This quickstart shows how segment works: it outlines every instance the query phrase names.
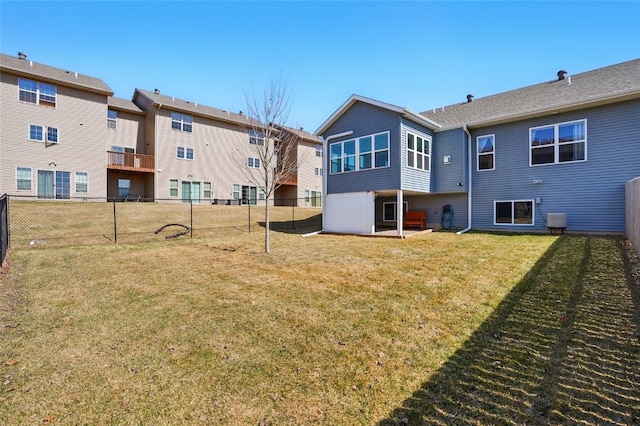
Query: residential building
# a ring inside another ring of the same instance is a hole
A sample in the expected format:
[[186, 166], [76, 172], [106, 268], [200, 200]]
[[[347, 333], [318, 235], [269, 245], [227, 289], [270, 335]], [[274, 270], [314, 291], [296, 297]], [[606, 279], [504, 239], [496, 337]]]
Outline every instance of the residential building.
[[531, 86], [477, 99], [470, 95], [460, 103], [419, 113], [354, 94], [320, 126], [316, 133], [325, 139], [325, 170], [323, 227], [325, 231], [367, 234], [389, 227], [403, 235], [402, 218], [406, 210], [425, 210], [430, 228], [441, 228], [447, 208], [454, 213], [448, 217], [452, 228], [460, 230], [542, 231], [547, 229], [549, 214], [565, 218], [567, 231], [623, 233], [625, 229], [625, 183], [640, 175], [640, 59], [570, 76], [564, 69], [551, 79]]
[[[33, 62], [20, 53], [18, 57], [1, 54], [0, 62], [0, 193], [61, 199], [80, 197], [91, 199], [106, 198], [225, 204], [264, 204], [265, 190], [249, 177], [261, 167], [259, 149], [278, 142], [266, 139], [246, 115], [223, 110], [161, 94], [159, 89], [152, 91], [135, 89], [131, 100], [114, 97], [111, 89], [100, 79]], [[320, 139], [304, 131], [293, 131], [299, 143], [291, 151], [301, 168], [287, 178], [277, 196], [303, 198], [306, 193], [319, 194], [322, 177], [313, 175], [322, 167], [321, 160], [301, 161], [307, 152], [322, 144]], [[296, 205], [313, 205], [317, 203], [296, 202]], [[304, 189], [298, 186], [297, 181], [304, 183]]]
[[17, 57], [0, 54], [0, 193], [63, 199], [74, 197], [104, 197], [106, 193], [105, 143], [106, 137], [105, 120], [107, 116], [108, 100], [114, 93], [101, 79], [33, 62], [22, 53]]

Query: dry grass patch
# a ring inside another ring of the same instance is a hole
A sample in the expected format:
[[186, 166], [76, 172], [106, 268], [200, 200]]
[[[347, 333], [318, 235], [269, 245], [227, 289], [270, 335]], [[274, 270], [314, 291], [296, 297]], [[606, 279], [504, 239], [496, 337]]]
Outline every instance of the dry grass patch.
[[[384, 419], [401, 422], [404, 414], [395, 410], [445, 365], [536, 264], [558, 237], [436, 233], [404, 240], [321, 235], [308, 238], [278, 232], [272, 233], [272, 254], [263, 254], [262, 233], [133, 244], [14, 251], [12, 272], [21, 275], [3, 279], [4, 290], [23, 286], [26, 301], [3, 312], [3, 322], [14, 326], [3, 328], [0, 361], [15, 360], [2, 368], [5, 379], [0, 396], [0, 416], [14, 424], [34, 424], [50, 419], [61, 424], [259, 424], [373, 424]], [[418, 409], [406, 418], [422, 418]]]

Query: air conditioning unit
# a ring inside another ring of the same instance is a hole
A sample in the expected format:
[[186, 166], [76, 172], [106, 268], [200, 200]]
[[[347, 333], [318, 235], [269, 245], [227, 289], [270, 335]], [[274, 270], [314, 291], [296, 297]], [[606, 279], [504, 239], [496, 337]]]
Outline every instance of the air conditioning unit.
[[563, 233], [567, 226], [566, 213], [548, 213], [547, 216], [546, 226], [550, 231], [559, 230]]

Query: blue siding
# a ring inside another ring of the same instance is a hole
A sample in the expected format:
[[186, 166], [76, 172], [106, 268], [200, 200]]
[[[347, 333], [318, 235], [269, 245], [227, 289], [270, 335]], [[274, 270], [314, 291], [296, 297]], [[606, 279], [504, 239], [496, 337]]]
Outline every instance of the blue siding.
[[400, 116], [396, 113], [368, 104], [357, 102], [342, 115], [322, 136], [326, 137], [343, 132], [352, 130], [353, 134], [347, 137], [330, 141], [330, 143], [347, 140], [367, 135], [386, 131], [390, 132], [390, 167], [330, 175], [330, 153], [328, 148], [324, 159], [327, 172], [327, 194], [369, 191], [392, 190], [400, 188]]
[[[407, 131], [423, 138], [429, 137], [431, 140], [433, 135], [431, 131], [407, 120], [402, 120], [401, 135], [401, 160], [402, 164], [401, 171], [402, 189], [407, 190], [418, 191], [428, 193], [431, 188], [431, 167], [429, 171], [410, 168], [407, 165]], [[430, 160], [430, 168], [433, 163], [433, 154], [431, 151]]]
[[[468, 174], [467, 159], [468, 151], [466, 139], [466, 133], [460, 128], [441, 132], [435, 134], [433, 143], [432, 174], [432, 192], [437, 193], [462, 192], [467, 193], [468, 185], [467, 172]], [[451, 156], [451, 164], [445, 165], [443, 161], [444, 156]], [[460, 187], [458, 183], [464, 183]]]
[[[546, 214], [552, 212], [567, 213], [567, 226], [569, 231], [600, 232], [625, 232], [625, 203], [624, 186], [627, 181], [640, 175], [640, 100], [622, 103], [485, 128], [472, 130], [473, 164], [473, 227], [477, 229], [532, 230], [543, 230]], [[529, 127], [560, 123], [579, 119], [587, 119], [587, 161], [529, 167]], [[511, 200], [534, 199], [539, 197], [542, 202], [534, 207], [534, 226], [494, 226], [493, 208], [495, 200]], [[495, 134], [495, 170], [478, 172], [475, 150], [476, 135]], [[542, 180], [536, 185], [533, 180]]]

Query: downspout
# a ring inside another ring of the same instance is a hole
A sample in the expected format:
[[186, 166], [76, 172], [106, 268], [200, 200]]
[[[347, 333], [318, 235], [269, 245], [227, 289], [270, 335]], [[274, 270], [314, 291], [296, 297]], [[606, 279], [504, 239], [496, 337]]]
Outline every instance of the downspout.
[[331, 135], [323, 139], [323, 159], [322, 157], [323, 164], [322, 169], [323, 167], [322, 198], [322, 230], [319, 232], [324, 232], [325, 212], [326, 205], [327, 185], [328, 168], [325, 160], [327, 155], [329, 154], [328, 149], [329, 143], [331, 140], [351, 135], [354, 132], [351, 130]]
[[154, 164], [154, 180], [153, 184], [154, 188], [154, 202], [157, 202], [158, 198], [158, 188], [159, 184], [158, 169], [158, 145], [157, 141], [158, 135], [157, 131], [158, 129], [158, 111], [162, 108], [162, 104], [160, 102], [157, 107], [158, 108], [154, 108]]
[[467, 138], [468, 156], [467, 160], [468, 166], [468, 173], [467, 177], [468, 185], [468, 224], [466, 228], [456, 233], [458, 235], [465, 233], [471, 230], [472, 224], [472, 140], [470, 132], [469, 132], [466, 123], [462, 128], [465, 133]]

